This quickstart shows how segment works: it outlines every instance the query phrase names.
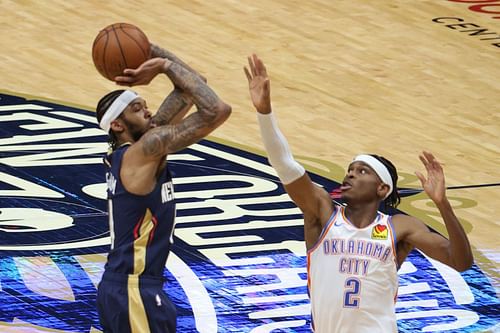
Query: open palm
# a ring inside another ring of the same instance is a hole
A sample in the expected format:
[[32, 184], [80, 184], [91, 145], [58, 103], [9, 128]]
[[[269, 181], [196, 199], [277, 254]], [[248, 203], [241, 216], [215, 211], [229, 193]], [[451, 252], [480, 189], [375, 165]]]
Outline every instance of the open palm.
[[445, 197], [445, 187], [444, 172], [441, 165], [432, 153], [424, 151], [419, 157], [426, 169], [427, 173], [427, 179], [421, 172], [415, 172], [420, 181], [424, 190], [429, 197], [436, 203], [441, 202]]
[[270, 92], [270, 83], [265, 66], [261, 60], [254, 54], [250, 57], [248, 57], [249, 69], [246, 66], [244, 69], [249, 85], [250, 96], [253, 104], [259, 113], [271, 113]]

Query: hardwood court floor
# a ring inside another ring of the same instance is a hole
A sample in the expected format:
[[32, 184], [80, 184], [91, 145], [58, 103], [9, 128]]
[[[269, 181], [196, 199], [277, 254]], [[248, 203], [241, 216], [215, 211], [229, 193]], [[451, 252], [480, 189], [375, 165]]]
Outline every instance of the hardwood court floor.
[[[417, 155], [423, 150], [430, 150], [444, 163], [448, 186], [472, 186], [447, 192], [457, 206], [456, 213], [466, 226], [479, 264], [499, 287], [498, 257], [500, 226], [500, 170], [500, 83], [499, 48], [500, 34], [499, 5], [486, 7], [448, 0], [390, 1], [313, 0], [241, 1], [224, 0], [206, 1], [61, 1], [9, 1], [1, 0], [0, 71], [2, 78], [1, 91], [59, 101], [91, 110], [101, 96], [117, 86], [99, 76], [93, 65], [90, 52], [93, 39], [101, 27], [116, 22], [128, 22], [140, 26], [152, 41], [172, 51], [203, 74], [217, 93], [234, 108], [231, 118], [213, 134], [213, 138], [262, 152], [256, 119], [248, 94], [243, 68], [247, 55], [255, 52], [265, 61], [271, 78], [273, 103], [280, 125], [297, 157], [332, 162], [335, 180], [341, 179], [343, 170], [355, 154], [365, 152], [382, 154], [394, 162], [402, 176], [401, 185], [418, 188], [419, 184], [412, 172], [423, 169]], [[403, 200], [402, 209], [415, 214], [440, 231], [444, 231], [441, 221], [433, 217], [436, 212], [424, 195]], [[172, 87], [166, 78], [159, 78], [147, 87], [137, 89], [147, 100], [154, 110]], [[315, 166], [327, 172], [322, 162]], [[491, 184], [496, 186], [472, 187]]]

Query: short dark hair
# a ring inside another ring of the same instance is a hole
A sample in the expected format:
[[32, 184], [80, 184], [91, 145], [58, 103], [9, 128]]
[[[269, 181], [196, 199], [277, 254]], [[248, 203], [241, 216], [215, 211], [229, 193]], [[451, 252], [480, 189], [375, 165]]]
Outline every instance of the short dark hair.
[[390, 207], [395, 208], [399, 205], [401, 200], [397, 187], [398, 176], [396, 168], [392, 162], [382, 156], [371, 154], [371, 156], [375, 158], [385, 165], [388, 170], [390, 174], [393, 184], [393, 189], [389, 196], [384, 200], [384, 204], [386, 208]]
[[[120, 90], [115, 90], [107, 94], [100, 99], [97, 105], [96, 110], [96, 117], [99, 124], [104, 115], [111, 105], [125, 90], [119, 89]], [[110, 146], [113, 150], [117, 148], [117, 138], [114, 132], [111, 129], [108, 134], [109, 136], [108, 142]]]

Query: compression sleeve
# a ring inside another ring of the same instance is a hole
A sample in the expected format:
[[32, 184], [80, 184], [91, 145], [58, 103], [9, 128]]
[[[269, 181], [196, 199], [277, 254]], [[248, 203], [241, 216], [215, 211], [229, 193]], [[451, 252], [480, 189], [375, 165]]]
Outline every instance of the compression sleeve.
[[268, 114], [264, 114], [258, 113], [258, 118], [262, 140], [268, 155], [268, 158], [270, 163], [276, 171], [282, 183], [286, 185], [291, 183], [305, 174], [305, 170], [299, 163], [294, 160], [290, 149], [287, 140], [281, 132], [277, 124], [277, 122], [272, 112]]

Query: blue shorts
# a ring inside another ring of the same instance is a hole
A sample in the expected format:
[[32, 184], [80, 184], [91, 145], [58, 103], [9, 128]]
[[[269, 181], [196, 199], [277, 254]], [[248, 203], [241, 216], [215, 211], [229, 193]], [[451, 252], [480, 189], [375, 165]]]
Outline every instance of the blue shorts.
[[98, 286], [97, 299], [97, 306], [101, 325], [104, 333], [176, 333], [176, 310], [175, 306], [169, 299], [163, 290], [163, 279], [159, 278], [120, 274], [105, 272], [101, 281]]

